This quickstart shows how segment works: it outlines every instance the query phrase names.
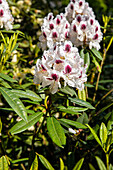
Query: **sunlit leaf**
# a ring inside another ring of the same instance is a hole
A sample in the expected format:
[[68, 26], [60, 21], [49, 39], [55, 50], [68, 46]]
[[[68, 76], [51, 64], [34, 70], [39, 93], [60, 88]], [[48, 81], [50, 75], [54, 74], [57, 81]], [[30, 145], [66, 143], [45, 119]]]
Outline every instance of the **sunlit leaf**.
[[107, 139], [107, 129], [104, 123], [102, 121], [100, 128], [100, 138], [102, 143], [105, 144]]
[[5, 156], [2, 156], [0, 159], [0, 170], [9, 170], [8, 165], [8, 164], [7, 160]]
[[91, 50], [94, 55], [99, 59], [102, 60], [103, 59], [99, 51], [96, 50], [96, 48], [92, 48]]
[[60, 170], [64, 170], [64, 163], [61, 157], [60, 159]]
[[106, 168], [102, 160], [97, 156], [95, 156], [97, 162], [100, 170], [106, 170]]
[[6, 100], [8, 103], [19, 116], [26, 121], [27, 121], [27, 112], [23, 104], [20, 99], [15, 95], [17, 94], [12, 93], [11, 90], [7, 89], [3, 87], [0, 87], [0, 92], [1, 92], [3, 96]]
[[48, 160], [42, 155], [36, 153], [39, 157], [40, 160], [45, 167], [45, 168], [50, 170], [54, 170], [54, 169]]
[[96, 140], [101, 147], [102, 147], [101, 141], [100, 140], [94, 130], [87, 124], [86, 125], [90, 130]]
[[84, 160], [84, 158], [83, 158], [78, 161], [73, 169], [74, 170], [80, 170], [83, 164]]
[[38, 170], [38, 160], [37, 155], [36, 155], [34, 160], [31, 166], [30, 170]]

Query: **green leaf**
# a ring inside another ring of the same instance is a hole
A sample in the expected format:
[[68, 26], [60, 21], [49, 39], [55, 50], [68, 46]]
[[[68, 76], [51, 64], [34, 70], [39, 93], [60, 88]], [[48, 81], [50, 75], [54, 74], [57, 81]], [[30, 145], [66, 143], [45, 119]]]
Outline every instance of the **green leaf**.
[[54, 170], [54, 169], [47, 159], [42, 155], [36, 153], [39, 157], [40, 160], [45, 167], [45, 168], [50, 170]]
[[59, 120], [70, 125], [74, 126], [79, 129], [85, 129], [88, 128], [84, 125], [76, 121], [71, 120], [62, 118]]
[[83, 113], [82, 115], [77, 118], [77, 122], [84, 124], [87, 124], [89, 121], [88, 117], [86, 113]]
[[84, 49], [81, 49], [80, 54], [81, 58], [84, 59]]
[[64, 163], [61, 157], [60, 159], [60, 170], [64, 170]]
[[87, 108], [83, 108], [79, 107], [68, 106], [67, 108], [63, 106], [59, 106], [58, 109], [63, 112], [73, 114], [80, 114], [76, 112], [82, 112], [87, 110]]
[[10, 133], [12, 134], [16, 134], [24, 131], [33, 125], [37, 122], [39, 121], [43, 114], [42, 112], [38, 112], [34, 114], [33, 114], [28, 117], [28, 121], [26, 122], [23, 120], [22, 120], [17, 123], [10, 129]]
[[74, 170], [80, 170], [82, 166], [84, 159], [83, 157], [82, 159], [81, 159], [78, 161], [73, 169]]
[[91, 109], [95, 109], [90, 103], [79, 99], [69, 97], [68, 96], [69, 100], [72, 100], [70, 101], [81, 106], [87, 107], [87, 108]]
[[10, 82], [18, 82], [16, 80], [3, 73], [0, 73], [0, 77], [1, 77], [6, 80]]
[[106, 170], [106, 168], [102, 160], [97, 156], [95, 156], [97, 162], [100, 170]]
[[98, 71], [101, 72], [101, 68], [95, 57], [92, 55], [93, 61], [92, 61], [95, 65]]
[[102, 147], [101, 141], [100, 140], [94, 130], [87, 124], [86, 125], [90, 130], [96, 140], [101, 147]]
[[8, 103], [19, 116], [26, 121], [27, 121], [27, 112], [23, 104], [20, 99], [15, 95], [17, 94], [14, 94], [11, 92], [12, 91], [3, 87], [0, 87], [0, 92], [1, 92], [3, 96], [6, 100]]
[[34, 101], [38, 101], [38, 102], [43, 100], [34, 92], [30, 90], [23, 91], [21, 90], [12, 90], [12, 92], [16, 94], [18, 97], [23, 98], [28, 98]]
[[62, 127], [58, 121], [53, 117], [48, 117], [47, 120], [47, 128], [50, 136], [54, 143], [56, 143], [59, 147], [63, 147], [61, 146], [66, 144], [66, 139], [64, 131]]
[[96, 170], [90, 162], [89, 165], [89, 169], [92, 170]]
[[8, 169], [8, 164], [7, 160], [5, 156], [2, 156], [0, 159], [0, 170], [8, 170], [9, 168]]
[[20, 24], [15, 24], [14, 26], [13, 24], [13, 29], [17, 29], [20, 28]]
[[30, 170], [38, 170], [38, 162], [37, 155], [36, 155], [34, 160], [31, 166]]
[[69, 87], [70, 86], [67, 86], [63, 88], [60, 88], [60, 91], [66, 94], [68, 94], [72, 96], [75, 96], [73, 95], [77, 96], [77, 95], [74, 89]]
[[107, 139], [107, 129], [104, 123], [102, 121], [100, 128], [100, 137], [102, 144], [105, 144]]
[[[94, 128], [93, 126], [93, 130], [96, 132], [94, 133], [97, 133], [99, 129], [99, 125], [97, 123]], [[93, 134], [91, 132], [88, 137], [87, 135], [87, 140], [93, 140], [94, 138]]]
[[91, 49], [91, 50], [94, 55], [99, 59], [102, 60], [103, 59], [99, 51], [98, 51], [94, 48]]

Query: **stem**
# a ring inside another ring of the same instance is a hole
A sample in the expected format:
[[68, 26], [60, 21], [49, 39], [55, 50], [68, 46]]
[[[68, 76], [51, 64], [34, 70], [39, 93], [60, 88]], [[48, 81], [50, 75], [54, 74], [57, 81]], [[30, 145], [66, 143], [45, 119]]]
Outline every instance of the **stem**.
[[107, 170], [109, 170], [109, 155], [110, 154], [106, 153], [106, 162]]

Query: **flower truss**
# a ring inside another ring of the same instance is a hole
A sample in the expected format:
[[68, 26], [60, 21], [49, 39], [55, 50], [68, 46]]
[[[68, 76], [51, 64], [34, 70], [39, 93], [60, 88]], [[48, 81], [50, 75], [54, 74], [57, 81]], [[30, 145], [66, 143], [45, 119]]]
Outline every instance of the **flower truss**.
[[92, 46], [98, 50], [100, 49], [100, 45], [99, 44], [102, 39], [102, 33], [100, 29], [100, 26], [98, 22], [95, 18], [92, 8], [89, 7], [89, 4], [84, 1], [86, 0], [71, 0], [71, 1], [65, 9], [65, 13], [64, 14], [62, 13], [54, 17], [52, 13], [49, 13], [47, 17], [44, 18], [44, 20], [43, 24], [41, 28], [42, 33], [40, 37], [39, 36], [40, 43], [40, 47], [44, 52], [42, 58], [37, 60], [34, 79], [34, 83], [37, 84], [42, 84], [42, 87], [49, 86], [50, 88], [50, 92], [54, 94], [58, 91], [58, 88], [61, 88], [62, 85], [66, 86], [67, 85], [74, 87], [80, 90], [84, 89], [84, 82], [88, 81], [87, 80], [86, 70], [87, 66], [88, 65], [84, 65], [84, 61], [80, 56], [77, 47], [81, 46], [82, 47], [88, 46], [91, 50]]
[[50, 90], [52, 94], [56, 93], [58, 90], [59, 87], [60, 89], [63, 83], [64, 86], [68, 85], [72, 87], [76, 87], [78, 89], [82, 90], [84, 87], [84, 82], [86, 82], [87, 78], [86, 74], [86, 70], [87, 66], [84, 66], [84, 62], [82, 58], [80, 58], [80, 56], [76, 47], [73, 47], [71, 42], [70, 41], [66, 41], [62, 44], [59, 44], [59, 43], [52, 49], [50, 49], [46, 51], [44, 51], [42, 58], [37, 60], [35, 74], [34, 79], [34, 83], [37, 84], [42, 84], [42, 87], [49, 86], [50, 86]]
[[8, 4], [6, 0], [0, 0], [0, 26], [1, 28], [5, 27], [6, 30], [12, 29], [12, 23], [14, 19], [13, 18], [10, 12]]

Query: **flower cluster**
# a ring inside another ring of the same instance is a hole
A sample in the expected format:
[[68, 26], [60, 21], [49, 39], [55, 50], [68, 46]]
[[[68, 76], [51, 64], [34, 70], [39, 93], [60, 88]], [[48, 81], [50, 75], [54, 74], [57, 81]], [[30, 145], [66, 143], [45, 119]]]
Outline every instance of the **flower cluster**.
[[89, 46], [90, 50], [93, 47], [97, 49], [98, 50], [100, 49], [100, 45], [99, 44], [102, 39], [102, 33], [100, 29], [100, 25], [99, 23], [95, 18], [94, 12], [93, 12], [92, 8], [89, 7], [89, 4], [84, 1], [86, 0], [72, 0], [68, 5], [65, 10], [65, 15], [67, 19], [71, 25], [70, 30], [70, 39], [74, 45], [78, 46], [85, 45]]
[[13, 18], [10, 12], [8, 4], [6, 1], [7, 0], [0, 0], [0, 26], [1, 28], [5, 27], [6, 30], [12, 29], [12, 23], [14, 19]]
[[72, 0], [68, 5], [65, 10], [65, 14], [61, 13], [61, 14], [54, 17], [52, 13], [49, 13], [47, 17], [44, 18], [44, 20], [43, 24], [41, 28], [42, 33], [40, 37], [39, 38], [40, 42], [40, 46], [44, 52], [42, 58], [37, 60], [34, 81], [35, 84], [42, 84], [42, 87], [49, 86], [50, 88], [51, 93], [56, 93], [61, 86], [64, 85], [64, 86], [68, 85], [72, 87], [76, 87], [77, 89], [81, 90], [84, 88], [84, 84], [87, 80], [86, 71], [87, 65], [84, 65], [84, 61], [79, 55], [77, 47], [80, 46], [89, 46], [90, 50], [93, 47], [97, 48], [97, 51], [100, 47], [99, 43], [102, 39], [102, 35], [98, 21], [95, 18], [92, 8], [89, 7], [88, 3], [85, 2], [85, 0]]
[[50, 86], [50, 90], [53, 94], [57, 92], [58, 88], [61, 88], [62, 83], [64, 86], [68, 85], [72, 87], [75, 87], [81, 90], [84, 88], [84, 81], [85, 83], [87, 79], [86, 72], [86, 67], [88, 66], [84, 66], [84, 62], [82, 58], [80, 58], [80, 56], [76, 47], [73, 47], [72, 43], [69, 41], [65, 41], [63, 45], [58, 43], [54, 48], [55, 49], [50, 49], [46, 51], [44, 51], [42, 58], [37, 60], [35, 74], [34, 79], [34, 83], [38, 84], [42, 84], [42, 87], [49, 86]]

